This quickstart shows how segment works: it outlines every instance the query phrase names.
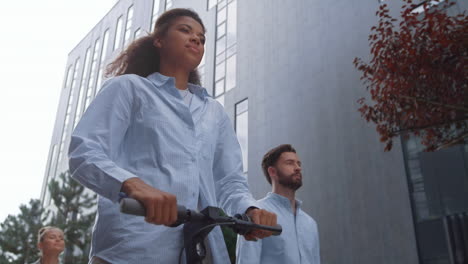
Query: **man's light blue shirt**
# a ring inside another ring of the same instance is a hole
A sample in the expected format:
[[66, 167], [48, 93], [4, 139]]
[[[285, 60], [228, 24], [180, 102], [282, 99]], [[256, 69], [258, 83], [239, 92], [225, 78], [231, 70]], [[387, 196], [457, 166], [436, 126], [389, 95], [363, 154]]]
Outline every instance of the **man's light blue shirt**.
[[318, 231], [316, 222], [300, 208], [301, 201], [296, 200], [296, 216], [293, 212], [289, 198], [273, 193], [269, 193], [266, 197], [258, 201], [260, 208], [276, 213], [277, 217], [277, 222], [282, 225], [283, 230], [280, 236], [272, 236], [256, 241], [246, 241], [244, 237], [238, 236], [236, 252], [238, 264], [283, 264], [287, 263], [296, 264], [320, 264]]
[[[183, 244], [182, 226], [171, 228], [145, 223], [144, 218], [120, 213], [118, 201], [122, 183], [129, 178], [138, 177], [151, 186], [176, 195], [178, 203], [192, 209], [214, 206], [222, 207], [227, 214], [244, 213], [248, 207], [258, 206], [248, 190], [246, 179], [243, 175], [241, 149], [229, 118], [220, 104], [209, 96], [204, 88], [189, 83], [189, 88], [193, 96], [189, 105], [186, 104], [175, 86], [174, 78], [154, 73], [146, 78], [131, 74], [119, 76], [108, 80], [83, 116], [72, 135], [69, 153], [69, 163], [72, 177], [98, 194], [98, 213], [93, 233], [91, 254], [111, 263], [178, 263], [178, 256]], [[221, 231], [217, 227], [208, 237], [209, 243], [215, 263], [230, 263]]]

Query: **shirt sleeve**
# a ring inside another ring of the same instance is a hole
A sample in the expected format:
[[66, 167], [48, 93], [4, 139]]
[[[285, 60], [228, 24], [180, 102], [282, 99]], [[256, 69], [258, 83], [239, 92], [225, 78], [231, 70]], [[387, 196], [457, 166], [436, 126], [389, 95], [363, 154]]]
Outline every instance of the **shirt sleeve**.
[[312, 255], [312, 263], [316, 264], [320, 264], [320, 252], [319, 235], [317, 225], [314, 220], [313, 224], [314, 222], [315, 231], [313, 235], [314, 245]]
[[73, 132], [69, 149], [69, 166], [72, 177], [83, 185], [100, 195], [109, 199], [115, 202], [119, 199], [119, 194], [123, 181], [137, 176], [118, 166], [113, 160], [115, 154], [121, 146], [124, 136], [131, 121], [133, 102], [134, 98], [131, 81], [127, 77], [121, 76], [109, 80], [105, 82], [100, 92], [90, 105]]
[[262, 240], [254, 241], [248, 241], [242, 236], [238, 235], [237, 239], [236, 250], [236, 264], [257, 264], [261, 263], [261, 260]]
[[250, 192], [248, 188], [247, 180], [243, 173], [242, 156], [241, 149], [229, 118], [223, 109], [223, 116], [219, 126], [219, 132], [214, 157], [213, 174], [215, 179], [217, 200], [221, 206], [228, 214], [233, 215], [239, 213], [245, 213], [249, 207], [255, 207], [260, 208]]

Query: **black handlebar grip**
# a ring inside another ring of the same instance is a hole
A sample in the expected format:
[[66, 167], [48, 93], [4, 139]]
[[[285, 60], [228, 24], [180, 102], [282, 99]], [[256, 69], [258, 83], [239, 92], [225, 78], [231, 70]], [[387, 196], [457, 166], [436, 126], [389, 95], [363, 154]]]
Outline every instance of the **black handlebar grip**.
[[281, 235], [282, 231], [282, 226], [278, 224], [275, 226], [273, 227], [277, 230], [272, 230], [272, 235], [277, 236]]
[[[146, 216], [146, 211], [144, 205], [140, 202], [139, 201], [132, 198], [122, 198], [120, 201], [120, 210], [122, 213], [134, 215], [139, 216]], [[178, 205], [177, 206], [177, 222], [178, 222], [182, 223], [186, 221], [187, 217], [187, 210], [184, 206]]]
[[130, 198], [122, 198], [120, 201], [120, 210], [122, 213], [140, 216], [145, 216], [146, 212], [145, 208], [142, 203], [137, 200]]

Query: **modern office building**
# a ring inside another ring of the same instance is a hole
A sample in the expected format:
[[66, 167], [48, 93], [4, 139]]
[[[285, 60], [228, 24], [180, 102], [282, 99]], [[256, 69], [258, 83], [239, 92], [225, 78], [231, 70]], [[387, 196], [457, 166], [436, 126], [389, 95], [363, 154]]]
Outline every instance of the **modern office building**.
[[[434, 153], [423, 153], [417, 140], [411, 139], [395, 145], [391, 152], [385, 152], [373, 125], [366, 123], [357, 111], [358, 105], [356, 101], [366, 93], [352, 62], [355, 57], [369, 58], [368, 38], [370, 27], [377, 23], [375, 12], [382, 3], [388, 3], [396, 15], [401, 1], [364, 0], [357, 3], [351, 1], [279, 0], [120, 0], [69, 54], [42, 190], [41, 198], [46, 208], [51, 202], [46, 186], [50, 180], [68, 169], [67, 152], [71, 132], [102, 85], [104, 68], [129, 42], [151, 30], [156, 18], [165, 10], [176, 7], [190, 7], [199, 13], [207, 28], [206, 53], [199, 69], [202, 74], [202, 83], [209, 93], [221, 103], [231, 117], [244, 154], [244, 170], [254, 196], [261, 199], [271, 188], [263, 176], [260, 166], [262, 156], [268, 149], [283, 143], [291, 143], [297, 150], [303, 162], [304, 185], [297, 195], [303, 202], [303, 209], [315, 218], [319, 226], [322, 263], [371, 264], [454, 263], [458, 260], [468, 261], [467, 237], [468, 186], [466, 148], [458, 147]], [[456, 13], [468, 9], [468, 0], [458, 0], [450, 11]]]

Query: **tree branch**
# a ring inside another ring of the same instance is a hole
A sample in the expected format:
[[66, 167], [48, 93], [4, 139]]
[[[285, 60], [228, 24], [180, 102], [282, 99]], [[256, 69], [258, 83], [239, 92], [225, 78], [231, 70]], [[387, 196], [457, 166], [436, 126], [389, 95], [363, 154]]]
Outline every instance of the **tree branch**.
[[415, 127], [411, 127], [397, 130], [393, 130], [390, 132], [394, 133], [409, 132], [407, 131], [411, 132], [415, 130], [421, 130], [429, 128], [441, 126], [446, 124], [459, 122], [468, 120], [468, 116], [464, 118], [451, 120], [438, 123], [434, 124], [424, 125], [426, 126]]
[[450, 147], [460, 143], [464, 138], [468, 137], [468, 132], [464, 134], [463, 134], [460, 136], [436, 148], [438, 149], [435, 150], [438, 150]]
[[448, 108], [461, 111], [468, 112], [468, 108], [462, 107], [464, 106], [450, 105], [446, 104], [432, 101], [422, 98], [415, 97], [402, 95], [398, 95], [397, 97], [400, 97], [405, 99], [414, 100], [421, 102], [427, 103]]

